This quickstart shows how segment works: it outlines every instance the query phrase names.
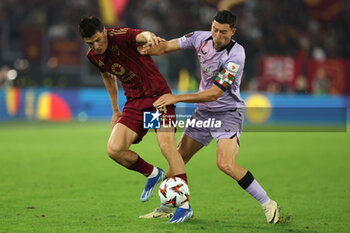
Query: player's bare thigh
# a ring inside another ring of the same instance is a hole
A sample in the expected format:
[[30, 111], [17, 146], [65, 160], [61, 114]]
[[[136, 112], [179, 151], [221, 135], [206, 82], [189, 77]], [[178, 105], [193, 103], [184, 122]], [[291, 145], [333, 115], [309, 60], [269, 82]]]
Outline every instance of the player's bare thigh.
[[123, 124], [122, 123], [118, 123], [113, 127], [108, 143], [108, 150], [120, 151], [121, 150], [128, 150], [132, 143], [136, 140], [138, 136], [137, 133], [132, 130]]
[[200, 143], [190, 137], [184, 133], [183, 133], [179, 142], [178, 145], [177, 149], [181, 155], [185, 163], [187, 163], [192, 157], [195, 154], [203, 147], [203, 144]]
[[237, 157], [239, 149], [239, 145], [236, 136], [231, 139], [229, 138], [224, 138], [219, 140], [217, 146], [217, 164], [218, 168], [233, 178], [238, 181], [239, 180], [246, 174], [247, 170], [244, 168], [236, 164], [235, 161]]
[[220, 160], [224, 159], [225, 160], [229, 160], [233, 162], [234, 163], [238, 154], [239, 149], [239, 145], [237, 139], [237, 137], [236, 136], [231, 139], [232, 138], [223, 138], [219, 140], [218, 139], [217, 150], [217, 159]]
[[158, 144], [162, 150], [176, 150], [176, 146], [175, 131], [174, 127], [161, 127], [161, 128], [156, 130]]

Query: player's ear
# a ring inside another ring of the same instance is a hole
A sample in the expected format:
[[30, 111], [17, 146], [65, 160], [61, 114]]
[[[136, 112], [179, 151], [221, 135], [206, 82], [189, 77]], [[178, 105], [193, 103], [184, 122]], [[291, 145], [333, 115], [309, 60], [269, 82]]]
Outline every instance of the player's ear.
[[235, 34], [236, 30], [236, 28], [232, 28], [231, 30], [232, 36]]

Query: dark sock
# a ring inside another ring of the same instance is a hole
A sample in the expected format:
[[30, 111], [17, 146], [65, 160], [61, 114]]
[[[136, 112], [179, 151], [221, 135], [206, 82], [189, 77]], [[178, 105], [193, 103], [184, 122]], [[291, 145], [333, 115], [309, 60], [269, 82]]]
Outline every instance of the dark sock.
[[131, 165], [131, 166], [127, 169], [136, 171], [142, 174], [147, 177], [148, 176], [152, 173], [154, 166], [150, 164], [145, 161], [140, 157], [138, 155], [138, 158], [135, 163]]
[[182, 179], [188, 184], [187, 177], [186, 173], [181, 174], [175, 175], [175, 177], [178, 177]]
[[244, 177], [240, 180], [238, 182], [239, 185], [244, 189], [248, 188], [250, 184], [254, 181], [254, 178], [252, 174], [248, 171], [247, 172]]

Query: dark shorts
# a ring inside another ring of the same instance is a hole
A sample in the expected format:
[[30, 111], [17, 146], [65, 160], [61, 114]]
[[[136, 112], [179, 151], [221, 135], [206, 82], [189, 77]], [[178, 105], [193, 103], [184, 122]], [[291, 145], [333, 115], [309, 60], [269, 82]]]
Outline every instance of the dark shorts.
[[[116, 123], [120, 123], [126, 126], [130, 129], [138, 134], [138, 138], [132, 143], [134, 144], [139, 143], [146, 134], [147, 134], [148, 130], [143, 128], [143, 111], [156, 111], [157, 109], [153, 107], [153, 103], [160, 97], [159, 96], [155, 97], [145, 97], [134, 100], [126, 103], [121, 116]], [[162, 115], [161, 114], [161, 119], [165, 118], [167, 123], [169, 121], [176, 121], [175, 107], [174, 105], [170, 105], [163, 109], [159, 109], [159, 111]]]
[[200, 143], [206, 146], [215, 138], [217, 139], [217, 143], [221, 139], [226, 138], [230, 138], [237, 137], [238, 144], [240, 144], [240, 136], [242, 131], [244, 118], [244, 109], [236, 109], [231, 111], [219, 112], [212, 112], [204, 110], [201, 110], [197, 108], [192, 115], [192, 119], [204, 121], [210, 118], [221, 121], [221, 126], [217, 128], [213, 127], [200, 127], [202, 128], [194, 127], [187, 127], [184, 132], [188, 136]]

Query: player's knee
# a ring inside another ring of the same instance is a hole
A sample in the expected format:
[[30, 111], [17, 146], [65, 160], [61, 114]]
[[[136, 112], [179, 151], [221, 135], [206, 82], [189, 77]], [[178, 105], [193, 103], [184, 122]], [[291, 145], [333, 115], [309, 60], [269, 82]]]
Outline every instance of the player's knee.
[[172, 149], [169, 145], [169, 144], [164, 142], [160, 142], [159, 145], [161, 151], [163, 155], [169, 155], [167, 154], [171, 153]]
[[120, 147], [116, 145], [114, 145], [108, 144], [107, 149], [107, 153], [111, 159], [117, 160], [121, 158], [123, 153], [123, 149]]
[[228, 162], [223, 160], [219, 160], [218, 162], [217, 160], [217, 165], [220, 170], [225, 173], [232, 173], [234, 170], [234, 164], [228, 163]]

